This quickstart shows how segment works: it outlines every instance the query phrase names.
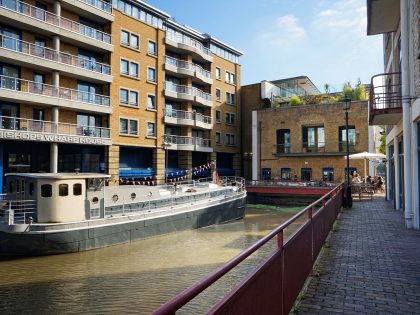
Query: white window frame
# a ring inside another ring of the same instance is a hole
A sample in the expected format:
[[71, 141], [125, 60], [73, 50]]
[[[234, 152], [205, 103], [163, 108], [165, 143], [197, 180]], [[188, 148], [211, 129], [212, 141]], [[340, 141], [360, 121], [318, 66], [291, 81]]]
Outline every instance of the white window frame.
[[[156, 83], [156, 68], [148, 66], [147, 69], [147, 81], [151, 83]], [[149, 79], [149, 69], [153, 69], [154, 71], [154, 81], [150, 80]]]
[[[136, 79], [139, 79], [140, 77], [140, 64], [137, 62], [132, 61], [128, 59], [122, 58], [120, 58], [120, 75]], [[123, 74], [121, 65], [122, 61], [128, 62], [128, 73], [124, 73]], [[131, 70], [131, 65], [133, 64], [137, 65], [137, 75], [132, 75]]]
[[[217, 123], [221, 123], [221, 119], [222, 115], [221, 117], [222, 112], [219, 110], [214, 111], [216, 112], [215, 117], [216, 124]], [[217, 113], [220, 113], [220, 118], [218, 121], [217, 117]]]
[[217, 80], [221, 80], [221, 69], [220, 67], [216, 67], [215, 74], [215, 76]]
[[[124, 136], [128, 136], [137, 137], [139, 136], [139, 120], [135, 119], [132, 119], [124, 117], [120, 117], [119, 122], [119, 134]], [[127, 133], [122, 133], [121, 130], [121, 120], [127, 120]], [[130, 128], [131, 124], [130, 123], [131, 121], [135, 121], [136, 122], [137, 130], [135, 130], [135, 134], [133, 134]]]
[[[147, 52], [149, 55], [153, 56], [157, 56], [157, 42], [153, 40], [149, 39], [148, 41]], [[155, 51], [152, 53], [151, 51], [150, 53], [149, 46], [150, 43], [154, 43], [155, 47]]]
[[[120, 45], [121, 45], [128, 48], [139, 51], [140, 49], [140, 44], [141, 46], [140, 40], [141, 38], [139, 34], [132, 32], [126, 29], [121, 29], [120, 38]], [[138, 39], [138, 46], [132, 46], [131, 39], [132, 36], [136, 36]], [[123, 43], [122, 40], [122, 32], [128, 33], [128, 43]]]
[[[146, 136], [150, 138], [156, 138], [156, 123], [151, 121], [147, 121], [146, 126]], [[153, 135], [149, 135], [149, 124], [153, 124], [154, 128], [154, 133]]]
[[236, 83], [236, 77], [235, 73], [228, 71], [226, 71], [225, 74], [225, 82], [231, 84], [235, 85]]
[[235, 93], [226, 92], [226, 104], [235, 105], [236, 101]]
[[[134, 89], [130, 89], [125, 87], [120, 87], [119, 94], [119, 102], [120, 106], [126, 106], [130, 107], [139, 108], [139, 91]], [[128, 102], [126, 103], [121, 102], [121, 90], [125, 90], [128, 91]], [[131, 96], [131, 92], [133, 92], [137, 93], [137, 98], [136, 103], [132, 103]]]
[[[147, 96], [146, 104], [146, 108], [147, 110], [156, 111], [156, 95], [151, 93], [148, 93]], [[149, 107], [149, 97], [153, 97], [154, 102], [153, 102], [154, 107], [152, 108]]]
[[[216, 99], [217, 101], [221, 101], [221, 93], [222, 93], [221, 89], [217, 88], [216, 89], [216, 94], [215, 92]], [[217, 96], [217, 92], [219, 92], [219, 97]]]

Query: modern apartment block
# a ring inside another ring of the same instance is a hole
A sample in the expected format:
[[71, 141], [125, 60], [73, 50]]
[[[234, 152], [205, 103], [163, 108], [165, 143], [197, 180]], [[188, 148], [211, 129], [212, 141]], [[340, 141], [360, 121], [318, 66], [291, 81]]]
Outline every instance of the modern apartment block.
[[[304, 181], [319, 180], [330, 182], [339, 182], [344, 181], [347, 164], [345, 157], [347, 150], [346, 127], [342, 102], [331, 104], [319, 104], [260, 109], [252, 111], [252, 134], [251, 139], [244, 139], [244, 143], [252, 143], [252, 154], [249, 160], [244, 160], [245, 176], [254, 180], [291, 180], [295, 179]], [[349, 113], [349, 133], [348, 137], [350, 154], [366, 151], [369, 149], [369, 131], [367, 119], [368, 109], [366, 101], [355, 101], [350, 104], [352, 109]], [[350, 160], [350, 172], [364, 174], [364, 160]]]
[[369, 113], [369, 120], [371, 125], [386, 125], [387, 165], [387, 199], [393, 202], [395, 209], [403, 211], [407, 227], [420, 228], [420, 187], [419, 189], [420, 165], [419, 153], [420, 147], [420, 36], [420, 2], [415, 0], [367, 0], [367, 16], [368, 20], [367, 35], [373, 35], [382, 34], [384, 51], [384, 73], [373, 76]]
[[6, 172], [110, 172], [115, 183], [120, 179], [145, 179], [163, 181], [165, 177], [165, 166], [174, 170], [168, 176], [174, 177], [185, 175], [185, 171], [216, 159], [219, 169], [227, 174], [240, 174], [240, 78], [239, 51], [211, 36], [174, 22], [169, 15], [141, 1], [114, 1], [113, 4], [97, 0], [28, 1], [0, 0], [0, 179]]

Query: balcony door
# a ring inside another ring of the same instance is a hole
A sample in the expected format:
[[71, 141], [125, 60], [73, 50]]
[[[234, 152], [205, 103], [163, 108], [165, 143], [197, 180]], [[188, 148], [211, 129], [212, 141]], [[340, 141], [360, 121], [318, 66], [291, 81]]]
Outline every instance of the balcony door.
[[1, 64], [0, 62], [0, 88], [9, 89], [13, 90], [20, 91], [20, 80], [19, 82], [20, 74], [20, 68], [18, 67], [6, 64]]
[[93, 115], [81, 114], [77, 114], [77, 134], [82, 136], [99, 137], [101, 136], [100, 132], [102, 124], [102, 120], [101, 116]]
[[[340, 126], [339, 129], [339, 152], [347, 152], [347, 140], [346, 127], [344, 126]], [[355, 126], [348, 126], [349, 140], [349, 144], [348, 142], [349, 148], [349, 152], [355, 152], [356, 142], [356, 131]]]
[[302, 146], [303, 152], [324, 152], [325, 146], [325, 136], [324, 127], [322, 126], [316, 126], [312, 127], [303, 127], [302, 130]]
[[43, 130], [45, 117], [45, 113], [43, 109], [34, 108], [33, 111], [33, 117], [32, 126], [30, 126], [32, 131], [38, 132], [42, 132]]
[[101, 98], [98, 96], [102, 94], [102, 87], [99, 85], [93, 83], [81, 81], [78, 81], [78, 100], [89, 103], [100, 103], [100, 102], [99, 98], [96, 102], [96, 97]]
[[8, 103], [4, 103], [0, 101], [0, 111], [1, 125], [1, 129], [7, 129], [18, 130], [19, 128], [19, 120], [15, 118], [19, 118], [19, 106], [14, 104]]
[[22, 49], [20, 41], [21, 39], [21, 31], [8, 27], [1, 25], [0, 26], [0, 35], [4, 35], [2, 43], [1, 41], [1, 46], [7, 49], [13, 50], [16, 51], [21, 51]]
[[290, 129], [278, 129], [276, 132], [277, 142], [277, 146], [276, 144], [277, 150], [277, 154], [291, 153], [291, 145], [290, 140], [291, 138]]

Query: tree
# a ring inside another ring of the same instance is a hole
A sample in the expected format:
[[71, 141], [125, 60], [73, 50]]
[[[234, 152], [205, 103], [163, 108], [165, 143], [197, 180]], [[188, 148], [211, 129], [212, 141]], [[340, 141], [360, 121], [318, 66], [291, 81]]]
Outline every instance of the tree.
[[293, 106], [303, 105], [305, 104], [304, 101], [298, 96], [294, 95], [290, 97], [290, 105]]

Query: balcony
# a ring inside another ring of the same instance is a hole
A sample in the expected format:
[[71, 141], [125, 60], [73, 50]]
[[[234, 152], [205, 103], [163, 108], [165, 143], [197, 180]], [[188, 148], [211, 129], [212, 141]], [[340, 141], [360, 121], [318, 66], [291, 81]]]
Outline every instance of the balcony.
[[396, 125], [402, 118], [402, 109], [401, 86], [401, 72], [395, 72], [393, 73], [389, 73], [379, 74], [372, 77], [369, 104], [369, 125]]
[[37, 69], [48, 70], [57, 70], [70, 76], [79, 79], [86, 79], [101, 83], [105, 82], [109, 83], [112, 82], [111, 69], [109, 65], [89, 60], [81, 57], [59, 52], [55, 50], [12, 38], [4, 35], [0, 35], [0, 50], [2, 53], [0, 56], [0, 61], [19, 65]]
[[211, 117], [207, 116], [194, 112], [190, 112], [178, 110], [165, 109], [165, 113], [164, 122], [167, 124], [181, 125], [188, 126], [197, 127], [203, 129], [212, 129]]
[[185, 51], [192, 53], [196, 57], [197, 57], [203, 61], [212, 62], [213, 60], [212, 54], [209, 48], [205, 47], [203, 44], [198, 41], [183, 35], [166, 32], [166, 44], [171, 46], [181, 53], [185, 53]]
[[98, 0], [61, 0], [62, 7], [78, 14], [84, 16], [93, 21], [98, 22], [114, 22], [114, 16], [112, 13], [112, 2], [110, 3], [104, 1]]
[[318, 143], [310, 142], [302, 142], [302, 153], [324, 153], [325, 151], [325, 143], [323, 142], [316, 142]]
[[171, 150], [195, 151], [202, 152], [213, 152], [213, 148], [211, 147], [211, 143], [209, 139], [204, 139], [196, 137], [190, 137], [171, 135], [165, 135], [164, 141], [169, 144], [168, 149]]
[[180, 77], [192, 77], [193, 81], [197, 81], [200, 83], [213, 84], [213, 81], [211, 77], [211, 72], [204, 69], [200, 66], [196, 64], [166, 56], [165, 63], [165, 70], [170, 72]]
[[44, 106], [59, 106], [57, 107], [73, 110], [81, 110], [90, 112], [105, 113], [110, 114], [112, 111], [110, 104], [110, 97], [102, 95], [64, 88], [20, 79], [6, 76], [0, 76], [0, 99], [13, 102], [21, 102], [27, 104], [34, 104]]
[[0, 116], [0, 139], [18, 140], [27, 141], [54, 142], [95, 145], [111, 145], [112, 143], [110, 136], [110, 129], [101, 127], [87, 126], [63, 123], [56, 123], [49, 121], [36, 120], [14, 117]]
[[170, 82], [165, 82], [165, 96], [177, 100], [181, 100], [194, 102], [208, 107], [212, 107], [211, 94], [204, 92], [199, 89], [182, 85], [178, 85]]
[[0, 15], [2, 22], [6, 22], [17, 27], [33, 31], [36, 30], [39, 34], [50, 36], [55, 35], [59, 35], [68, 42], [81, 47], [102, 52], [106, 52], [113, 51], [113, 47], [111, 43], [111, 35], [83, 24], [74, 21], [57, 15], [20, 1], [12, 1], [0, 0]]

